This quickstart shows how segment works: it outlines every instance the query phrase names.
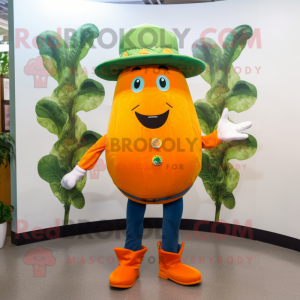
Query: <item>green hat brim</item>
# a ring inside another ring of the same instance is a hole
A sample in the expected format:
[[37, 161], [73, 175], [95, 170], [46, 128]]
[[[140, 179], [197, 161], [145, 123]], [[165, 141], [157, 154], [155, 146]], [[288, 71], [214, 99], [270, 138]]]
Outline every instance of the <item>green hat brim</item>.
[[202, 73], [205, 69], [205, 64], [201, 60], [188, 56], [176, 54], [142, 54], [138, 55], [135, 55], [117, 58], [115, 59], [109, 60], [98, 65], [95, 69], [95, 74], [99, 77], [106, 80], [111, 81], [117, 81], [119, 74], [125, 69], [129, 67], [135, 66], [152, 65], [164, 65], [176, 68], [180, 70], [186, 78], [194, 77]]

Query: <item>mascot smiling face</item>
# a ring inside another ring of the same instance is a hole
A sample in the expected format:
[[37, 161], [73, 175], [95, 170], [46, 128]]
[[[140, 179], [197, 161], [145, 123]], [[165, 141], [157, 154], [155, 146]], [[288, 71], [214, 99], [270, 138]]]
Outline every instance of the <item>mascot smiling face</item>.
[[[130, 66], [120, 74], [117, 81], [107, 135], [106, 155], [108, 170], [115, 184], [122, 192], [140, 199], [157, 199], [174, 196], [188, 190], [198, 176], [201, 166], [201, 129], [186, 80], [182, 72], [175, 68], [167, 65]], [[161, 147], [156, 149], [150, 142], [154, 139], [161, 139]], [[162, 164], [158, 166], [153, 163], [153, 159], [156, 155], [162, 158]]]

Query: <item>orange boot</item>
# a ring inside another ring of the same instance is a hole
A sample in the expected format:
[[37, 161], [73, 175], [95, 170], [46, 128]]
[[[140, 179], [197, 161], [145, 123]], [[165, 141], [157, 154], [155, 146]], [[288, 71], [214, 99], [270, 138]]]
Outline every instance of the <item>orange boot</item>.
[[158, 242], [157, 246], [159, 255], [159, 277], [165, 279], [169, 279], [177, 283], [184, 285], [191, 285], [196, 284], [201, 282], [201, 273], [196, 269], [181, 263], [181, 255], [183, 251], [184, 247], [184, 242], [182, 242], [181, 247], [179, 253], [173, 253], [164, 251], [161, 247], [161, 242]]
[[139, 267], [143, 259], [145, 253], [148, 249], [142, 245], [142, 249], [138, 251], [132, 251], [127, 249], [121, 248], [116, 248], [114, 249], [119, 261], [119, 265], [111, 274], [109, 278], [110, 286], [120, 288], [128, 288], [134, 285], [137, 278], [140, 274], [139, 271]]

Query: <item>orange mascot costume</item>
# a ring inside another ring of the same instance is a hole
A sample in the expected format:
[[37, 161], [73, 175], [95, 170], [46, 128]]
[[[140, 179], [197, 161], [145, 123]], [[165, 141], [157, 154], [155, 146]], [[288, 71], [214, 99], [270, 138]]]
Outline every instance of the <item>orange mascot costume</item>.
[[112, 287], [127, 288], [133, 286], [139, 274], [139, 267], [148, 248], [142, 246], [143, 222], [146, 204], [163, 204], [163, 215], [162, 242], [158, 242], [159, 262], [159, 277], [185, 285], [198, 284], [201, 280], [201, 273], [196, 269], [181, 263], [181, 256], [185, 243], [178, 244], [179, 227], [183, 208], [183, 195], [191, 188], [201, 169], [202, 149], [215, 147], [223, 141], [247, 139], [247, 135], [239, 132], [250, 127], [252, 122], [234, 124], [228, 121], [228, 109], [224, 110], [216, 131], [209, 135], [203, 137], [186, 79], [198, 75], [206, 69], [204, 63], [198, 59], [178, 54], [177, 36], [167, 30], [153, 25], [146, 24], [129, 29], [120, 40], [119, 53], [121, 57], [101, 63], [95, 70], [96, 75], [106, 80], [117, 81], [107, 133], [94, 145], [87, 152], [76, 167], [62, 179], [62, 186], [68, 189], [73, 188], [76, 183], [86, 175], [86, 171], [93, 168], [104, 150], [106, 151], [106, 162], [108, 171], [114, 183], [128, 199], [126, 218], [127, 218], [126, 241], [124, 248], [114, 248], [120, 264], [111, 274], [109, 280]]

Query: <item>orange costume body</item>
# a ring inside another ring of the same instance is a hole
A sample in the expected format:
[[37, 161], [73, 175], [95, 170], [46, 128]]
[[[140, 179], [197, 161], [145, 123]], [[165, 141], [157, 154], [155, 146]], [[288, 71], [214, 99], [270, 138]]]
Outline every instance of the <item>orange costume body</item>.
[[[100, 138], [96, 144], [91, 147], [78, 164], [83, 170], [90, 170], [95, 166], [102, 152], [106, 149], [106, 162], [108, 171], [114, 183], [124, 195], [134, 201], [147, 204], [161, 204], [176, 200], [184, 195], [194, 183], [201, 169], [202, 149], [215, 147], [222, 142], [218, 139], [216, 131], [206, 136], [201, 136], [201, 129], [186, 80], [182, 73], [176, 69], [171, 67], [167, 69], [158, 69], [159, 65], [149, 65], [133, 71], [129, 68], [123, 71], [120, 75], [117, 82], [107, 134]], [[144, 116], [152, 116], [161, 115], [169, 111], [167, 120], [163, 126], [155, 129], [143, 126], [137, 117], [135, 111]], [[166, 75], [170, 82], [170, 87], [167, 91], [162, 93], [156, 86], [156, 80], [159, 75]], [[138, 93], [133, 93], [131, 89], [131, 83], [136, 76], [143, 77], [145, 84], [143, 90]], [[158, 149], [151, 147], [151, 141], [154, 137], [162, 140], [162, 146]], [[152, 164], [152, 158], [156, 155], [160, 155], [164, 162], [159, 166]]]

